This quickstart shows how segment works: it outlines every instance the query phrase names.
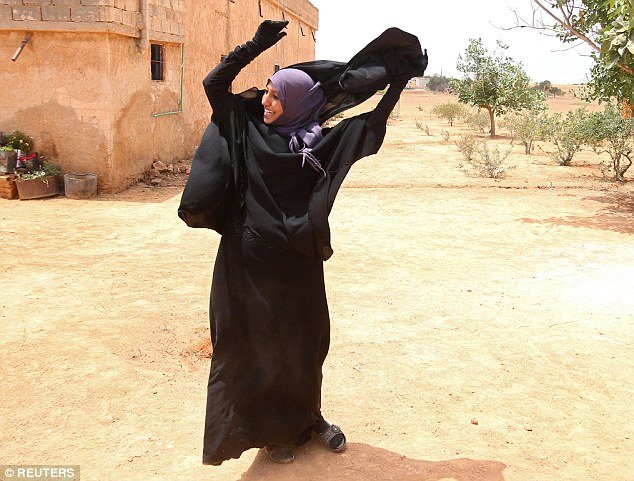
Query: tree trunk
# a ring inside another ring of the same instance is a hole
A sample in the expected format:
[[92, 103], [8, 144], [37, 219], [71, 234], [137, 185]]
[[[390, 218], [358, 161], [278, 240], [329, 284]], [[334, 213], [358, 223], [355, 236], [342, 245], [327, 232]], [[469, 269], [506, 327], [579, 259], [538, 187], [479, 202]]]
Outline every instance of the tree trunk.
[[492, 108], [486, 107], [489, 113], [490, 121], [490, 138], [494, 138], [496, 134], [494, 113]]

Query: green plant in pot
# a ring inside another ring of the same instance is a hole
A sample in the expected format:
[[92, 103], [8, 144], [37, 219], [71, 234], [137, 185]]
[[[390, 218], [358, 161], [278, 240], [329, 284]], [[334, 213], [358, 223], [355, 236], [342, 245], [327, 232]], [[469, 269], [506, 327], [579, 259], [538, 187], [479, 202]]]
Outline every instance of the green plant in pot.
[[32, 199], [52, 196], [60, 194], [62, 185], [61, 178], [61, 169], [59, 165], [49, 161], [46, 157], [36, 155], [40, 162], [35, 162], [30, 165], [38, 165], [38, 170], [20, 169], [16, 175], [16, 184], [18, 191], [19, 199]]
[[16, 130], [11, 134], [5, 137], [5, 146], [9, 146], [14, 150], [19, 150], [22, 154], [27, 155], [31, 153], [34, 147], [34, 140], [23, 132], [18, 130]]

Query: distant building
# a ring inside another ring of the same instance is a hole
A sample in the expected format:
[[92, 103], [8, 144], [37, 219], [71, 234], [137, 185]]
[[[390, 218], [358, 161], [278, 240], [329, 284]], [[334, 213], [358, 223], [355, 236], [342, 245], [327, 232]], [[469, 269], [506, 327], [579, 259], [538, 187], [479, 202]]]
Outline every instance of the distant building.
[[[229, 50], [249, 39], [263, 19], [286, 19], [290, 21], [285, 39], [262, 55], [244, 70], [233, 86], [235, 92], [254, 86], [262, 87], [267, 78], [280, 66], [315, 59], [315, 33], [318, 28], [318, 10], [306, 0], [0, 0], [0, 58], [2, 86], [0, 90], [0, 130], [7, 132], [19, 129], [34, 137], [37, 150], [60, 164], [65, 172], [97, 172], [101, 191], [119, 191], [132, 183], [157, 160], [168, 163], [191, 156], [210, 117], [211, 110], [200, 82]], [[28, 41], [15, 62], [10, 61], [28, 35]]]
[[429, 77], [414, 77], [412, 80], [414, 81], [415, 87], [413, 87], [419, 89], [423, 89], [427, 88], [427, 82], [429, 82]]

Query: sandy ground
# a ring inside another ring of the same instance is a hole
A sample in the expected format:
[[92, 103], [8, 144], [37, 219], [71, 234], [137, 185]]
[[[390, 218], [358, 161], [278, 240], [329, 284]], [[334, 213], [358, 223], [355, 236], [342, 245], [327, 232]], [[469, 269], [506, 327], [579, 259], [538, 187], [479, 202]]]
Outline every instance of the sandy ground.
[[[325, 265], [333, 331], [331, 351], [325, 365], [323, 400], [325, 416], [343, 426], [350, 448], [338, 456], [313, 443], [298, 450], [294, 465], [272, 465], [255, 449], [217, 468], [200, 465], [208, 361], [200, 347], [207, 337], [208, 289], [219, 237], [214, 232], [189, 229], [175, 216], [181, 189], [137, 186], [123, 193], [80, 202], [63, 198], [36, 201], [0, 201], [2, 276], [0, 363], [2, 398], [0, 405], [0, 464], [78, 464], [83, 480], [169, 481], [240, 480], [605, 481], [634, 480], [633, 338], [634, 334], [634, 200], [632, 183], [617, 185], [601, 180], [595, 155], [584, 151], [573, 167], [559, 167], [543, 153], [527, 157], [517, 145], [507, 162], [516, 166], [502, 181], [468, 177], [457, 169], [461, 154], [441, 137], [442, 129], [456, 137], [465, 126], [449, 127], [431, 116], [429, 107], [450, 97], [419, 92], [405, 92], [399, 120], [392, 120], [382, 152], [355, 165], [331, 214], [335, 255]], [[564, 111], [576, 106], [573, 98], [551, 101], [551, 109]], [[430, 125], [430, 137], [415, 127], [415, 117]], [[507, 149], [508, 137], [493, 142]]]

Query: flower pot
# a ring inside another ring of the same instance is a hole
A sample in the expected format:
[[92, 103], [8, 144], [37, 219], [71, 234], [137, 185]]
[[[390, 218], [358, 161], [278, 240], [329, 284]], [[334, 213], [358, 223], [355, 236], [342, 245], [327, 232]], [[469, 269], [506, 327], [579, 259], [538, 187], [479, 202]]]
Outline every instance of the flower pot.
[[48, 197], [58, 195], [61, 193], [61, 176], [47, 176], [41, 178], [16, 180], [16, 186], [18, 191], [18, 195], [21, 200], [34, 199]]
[[69, 173], [64, 175], [64, 188], [66, 197], [76, 199], [84, 199], [92, 197], [97, 194], [97, 175], [92, 173], [81, 174]]
[[14, 151], [0, 151], [0, 174], [6, 173], [7, 174], [11, 174], [15, 171], [17, 160], [17, 153]]

